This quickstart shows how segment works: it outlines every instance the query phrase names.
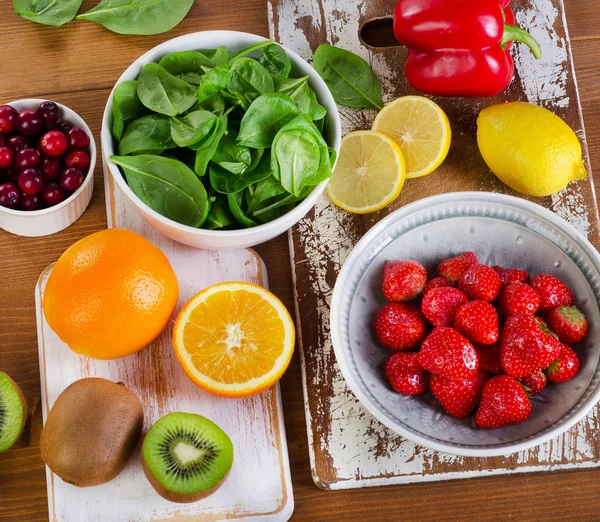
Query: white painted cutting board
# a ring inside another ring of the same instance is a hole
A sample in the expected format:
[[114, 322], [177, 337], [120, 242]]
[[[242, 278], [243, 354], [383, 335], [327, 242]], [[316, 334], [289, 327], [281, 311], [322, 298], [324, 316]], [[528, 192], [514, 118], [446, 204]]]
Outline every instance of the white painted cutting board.
[[[145, 411], [144, 432], [159, 418], [168, 413], [178, 411], [198, 413], [214, 421], [228, 433], [234, 445], [235, 455], [232, 471], [223, 486], [212, 496], [192, 504], [174, 504], [160, 497], [145, 478], [138, 459], [139, 449], [122, 474], [108, 484], [91, 488], [80, 489], [65, 483], [47, 468], [47, 479], [50, 522], [101, 522], [216, 521], [234, 518], [265, 522], [282, 522], [290, 519], [294, 505], [279, 385], [255, 397], [241, 400], [216, 398], [200, 390], [187, 378], [176, 359], [171, 346], [172, 321], [160, 337], [149, 346], [136, 354], [114, 361], [99, 361], [76, 355], [56, 336], [45, 321], [41, 307], [43, 292], [52, 267], [48, 267], [42, 274], [36, 288], [36, 298], [43, 412], [44, 421], [57, 397], [71, 383], [84, 377], [97, 376], [124, 383], [138, 394]], [[105, 179], [109, 227], [123, 227], [134, 231], [149, 239], [167, 255], [178, 277], [180, 288], [180, 297], [173, 319], [184, 303], [200, 290], [215, 283], [232, 280], [247, 281], [267, 286], [265, 267], [257, 254], [250, 250], [211, 252], [191, 248], [168, 239], [142, 221], [110, 180]]]

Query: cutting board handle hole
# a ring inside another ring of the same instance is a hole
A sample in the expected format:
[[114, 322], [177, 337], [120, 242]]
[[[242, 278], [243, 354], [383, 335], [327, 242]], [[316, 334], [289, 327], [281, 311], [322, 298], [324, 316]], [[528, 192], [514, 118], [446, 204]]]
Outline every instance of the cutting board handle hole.
[[359, 30], [359, 36], [361, 41], [368, 47], [376, 49], [381, 48], [397, 47], [401, 45], [394, 36], [393, 27], [393, 17], [376, 17], [364, 21]]

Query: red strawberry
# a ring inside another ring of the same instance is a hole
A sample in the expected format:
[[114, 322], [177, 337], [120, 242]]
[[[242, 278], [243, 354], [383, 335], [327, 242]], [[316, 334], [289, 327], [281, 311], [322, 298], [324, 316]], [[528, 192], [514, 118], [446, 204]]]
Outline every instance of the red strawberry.
[[475, 419], [478, 426], [488, 429], [496, 429], [511, 424], [516, 424], [524, 421], [530, 416], [532, 407], [527, 394], [519, 382], [507, 375], [500, 375], [491, 378], [485, 385], [482, 394], [479, 407], [476, 413]]
[[388, 360], [385, 369], [388, 380], [393, 389], [399, 393], [407, 395], [415, 395], [423, 392], [429, 387], [429, 373], [420, 366], [418, 362], [418, 354], [413, 352], [409, 353], [403, 352], [394, 353]]
[[382, 286], [384, 295], [388, 301], [399, 302], [410, 301], [419, 295], [425, 286], [427, 279], [427, 273], [424, 267], [420, 263], [410, 260], [401, 260], [397, 261], [391, 261], [385, 264], [383, 272], [383, 281]]
[[496, 298], [502, 287], [502, 282], [498, 273], [489, 267], [484, 265], [473, 265], [464, 272], [459, 281], [458, 288], [471, 300], [480, 300], [490, 302]]
[[547, 379], [545, 373], [542, 371], [538, 371], [519, 379], [521, 383], [524, 387], [529, 396], [534, 396], [540, 393], [545, 387], [547, 383]]
[[421, 306], [424, 316], [435, 326], [452, 326], [457, 309], [468, 302], [468, 298], [458, 289], [451, 287], [439, 287], [431, 290], [424, 295]]
[[436, 277], [427, 282], [423, 291], [423, 296], [427, 294], [431, 289], [435, 288], [452, 286], [452, 283], [448, 280], [442, 277]]
[[563, 344], [559, 357], [546, 369], [546, 374], [549, 381], [556, 383], [561, 383], [571, 380], [578, 373], [580, 364], [578, 357], [574, 351], [568, 346]]
[[508, 318], [504, 326], [501, 337], [501, 363], [506, 373], [514, 377], [523, 377], [545, 368], [558, 357], [561, 351], [561, 343], [552, 336], [544, 332], [537, 321], [532, 316], [525, 314], [517, 314]]
[[478, 368], [477, 354], [471, 343], [453, 328], [441, 326], [434, 329], [424, 341], [418, 359], [421, 366], [432, 373], [456, 380], [462, 380], [475, 374]]
[[479, 371], [472, 376], [460, 381], [450, 379], [437, 375], [431, 375], [430, 387], [433, 394], [443, 407], [446, 412], [452, 416], [458, 418], [464, 417], [472, 413], [479, 402], [484, 385], [489, 377], [487, 373]]
[[499, 325], [498, 314], [495, 308], [490, 304], [484, 301], [474, 300], [460, 307], [456, 313], [453, 327], [473, 343], [488, 344], [493, 344], [498, 340], [499, 332]]
[[586, 336], [588, 328], [587, 321], [583, 313], [574, 306], [563, 306], [552, 309], [547, 316], [548, 327], [555, 333], [556, 333], [561, 341], [568, 344], [574, 344], [580, 342]]
[[522, 283], [527, 284], [530, 280], [530, 276], [528, 272], [524, 270], [516, 269], [506, 269], [499, 266], [493, 266], [492, 268], [500, 275], [503, 285], [507, 286], [511, 284], [518, 283]]
[[498, 342], [491, 345], [473, 344], [478, 355], [479, 366], [479, 370], [497, 374], [505, 373], [501, 364], [500, 353], [500, 343]]
[[519, 313], [534, 315], [537, 311], [540, 305], [540, 298], [536, 291], [530, 286], [523, 283], [514, 283], [503, 288], [498, 301], [498, 310], [501, 315], [506, 316], [510, 316]]
[[540, 274], [531, 280], [531, 285], [540, 297], [540, 312], [545, 313], [556, 307], [563, 306], [569, 306], [573, 305], [574, 298], [572, 293], [567, 286], [555, 277], [547, 274]]
[[416, 349], [426, 333], [427, 324], [419, 308], [415, 305], [404, 303], [390, 303], [382, 308], [377, 315], [375, 322], [375, 329], [377, 337], [382, 344], [387, 347], [399, 351]]
[[476, 255], [472, 252], [465, 252], [457, 256], [443, 261], [438, 267], [437, 272], [438, 276], [442, 277], [453, 283], [457, 283], [464, 271], [473, 265], [477, 264], [478, 262]]

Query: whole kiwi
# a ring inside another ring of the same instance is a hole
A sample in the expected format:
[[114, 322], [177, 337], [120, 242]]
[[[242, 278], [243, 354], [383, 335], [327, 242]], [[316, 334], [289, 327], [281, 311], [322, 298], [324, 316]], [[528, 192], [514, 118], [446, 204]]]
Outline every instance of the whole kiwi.
[[140, 438], [143, 425], [143, 410], [139, 399], [133, 391], [123, 385], [100, 378], [87, 378], [75, 382], [65, 389], [56, 401], [49, 414], [42, 432], [40, 444], [42, 458], [52, 471], [66, 482], [79, 487], [95, 486], [111, 481], [123, 470], [136, 447]]

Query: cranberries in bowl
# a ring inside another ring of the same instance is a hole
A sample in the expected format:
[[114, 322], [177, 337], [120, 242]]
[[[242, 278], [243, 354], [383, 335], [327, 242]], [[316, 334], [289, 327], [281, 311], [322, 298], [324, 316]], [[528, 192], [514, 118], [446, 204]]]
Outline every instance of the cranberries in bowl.
[[68, 107], [52, 101], [36, 99], [27, 99], [0, 105], [0, 228], [15, 234], [25, 236], [43, 236], [55, 233], [69, 226], [78, 219], [88, 206], [93, 190], [93, 175], [96, 159], [96, 146], [91, 131], [83, 119]]

